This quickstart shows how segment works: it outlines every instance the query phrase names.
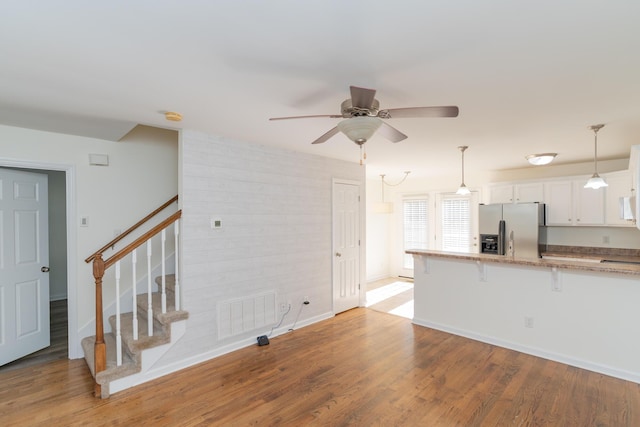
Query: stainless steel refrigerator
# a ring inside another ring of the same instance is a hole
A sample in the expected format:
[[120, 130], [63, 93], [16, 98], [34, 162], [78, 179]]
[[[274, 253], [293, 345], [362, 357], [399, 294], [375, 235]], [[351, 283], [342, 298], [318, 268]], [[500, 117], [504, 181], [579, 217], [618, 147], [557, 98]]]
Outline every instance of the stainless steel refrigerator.
[[479, 205], [480, 252], [513, 256], [520, 258], [538, 258], [546, 243], [545, 210], [545, 205], [537, 203], [511, 203], [509, 204], [497, 204]]

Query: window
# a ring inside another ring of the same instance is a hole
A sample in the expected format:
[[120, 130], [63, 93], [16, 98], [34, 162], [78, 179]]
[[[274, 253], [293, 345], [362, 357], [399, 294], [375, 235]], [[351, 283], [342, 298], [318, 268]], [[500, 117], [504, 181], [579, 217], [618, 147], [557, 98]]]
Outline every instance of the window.
[[452, 195], [442, 196], [441, 206], [442, 220], [441, 227], [442, 237], [441, 235], [442, 250], [446, 251], [463, 252], [471, 252], [471, 231], [470, 198], [461, 196]]
[[[414, 199], [405, 199], [403, 202], [403, 252], [409, 249], [428, 249], [428, 198], [416, 198]], [[405, 253], [403, 259], [403, 268], [413, 270], [413, 256]]]

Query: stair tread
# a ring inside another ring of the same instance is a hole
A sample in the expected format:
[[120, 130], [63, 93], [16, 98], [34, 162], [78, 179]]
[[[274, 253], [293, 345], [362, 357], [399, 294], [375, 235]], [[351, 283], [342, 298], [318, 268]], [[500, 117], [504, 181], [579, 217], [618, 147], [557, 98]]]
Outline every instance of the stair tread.
[[106, 333], [104, 337], [107, 351], [106, 370], [99, 372], [97, 378], [95, 374], [94, 348], [96, 336], [87, 337], [82, 340], [82, 346], [85, 353], [85, 359], [92, 375], [98, 383], [105, 384], [119, 378], [131, 375], [140, 371], [139, 365], [134, 358], [123, 352], [122, 364], [117, 367], [116, 350], [116, 339], [114, 333]]
[[[167, 292], [175, 293], [175, 274], [166, 274], [165, 277], [165, 288]], [[161, 289], [162, 283], [162, 276], [159, 276], [155, 278], [155, 282], [159, 288], [157, 289]]]
[[[147, 327], [147, 321], [146, 317], [138, 317], [138, 340], [133, 340], [133, 313], [130, 312], [121, 314], [120, 323], [120, 332], [123, 343], [131, 353], [136, 353], [149, 348], [168, 343], [170, 340], [170, 335], [165, 328], [157, 322], [154, 322], [153, 335], [149, 337]], [[114, 332], [116, 329], [116, 316], [114, 315], [108, 318]]]
[[[175, 321], [183, 320], [188, 318], [188, 312], [181, 310], [175, 310], [175, 300], [172, 294], [167, 293], [166, 298], [166, 313], [162, 313], [161, 309], [162, 295], [158, 292], [152, 293], [152, 300], [153, 316], [162, 324], [168, 324]], [[144, 316], [146, 319], [148, 308], [148, 294], [138, 294], [137, 298], [138, 314]]]
[[[116, 352], [116, 315], [110, 316], [108, 320], [113, 332], [104, 334], [105, 343], [107, 354], [106, 369], [96, 376], [94, 355], [95, 351], [95, 336], [86, 337], [81, 342], [87, 364], [97, 383], [102, 385], [102, 398], [109, 396], [109, 385], [112, 381], [132, 375], [141, 371], [141, 354], [143, 350], [148, 349], [171, 342], [171, 323], [187, 319], [190, 314], [185, 310], [175, 310], [175, 274], [166, 275], [165, 285], [166, 293], [166, 313], [162, 313], [162, 296], [160, 292], [151, 293], [153, 313], [153, 336], [148, 335], [147, 323], [148, 295], [144, 293], [136, 296], [138, 321], [138, 340], [133, 340], [133, 312], [121, 313], [120, 318], [120, 334], [123, 352], [121, 365], [117, 367]], [[155, 279], [160, 290], [162, 281], [160, 277]]]

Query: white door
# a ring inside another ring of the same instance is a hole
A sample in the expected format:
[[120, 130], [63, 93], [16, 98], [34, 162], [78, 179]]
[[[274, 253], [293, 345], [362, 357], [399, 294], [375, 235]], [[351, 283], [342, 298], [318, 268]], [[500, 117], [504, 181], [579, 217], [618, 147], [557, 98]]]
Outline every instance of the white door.
[[360, 298], [360, 258], [359, 195], [360, 189], [357, 184], [333, 183], [333, 287], [334, 313], [336, 314], [359, 306]]
[[0, 366], [48, 346], [50, 342], [48, 256], [48, 175], [0, 168]]

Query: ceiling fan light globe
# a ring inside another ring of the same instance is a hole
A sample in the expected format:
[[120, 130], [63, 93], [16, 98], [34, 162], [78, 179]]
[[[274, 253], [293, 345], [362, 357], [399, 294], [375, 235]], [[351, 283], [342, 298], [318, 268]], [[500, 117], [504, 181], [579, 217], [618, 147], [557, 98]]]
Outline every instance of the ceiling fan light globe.
[[358, 116], [352, 118], [346, 119], [337, 124], [338, 130], [347, 136], [351, 140], [357, 144], [361, 145], [372, 137], [376, 130], [381, 126], [382, 121], [376, 117]]
[[594, 174], [587, 182], [584, 186], [584, 188], [598, 189], [600, 188], [607, 187], [608, 185], [605, 180], [596, 173], [594, 173]]

